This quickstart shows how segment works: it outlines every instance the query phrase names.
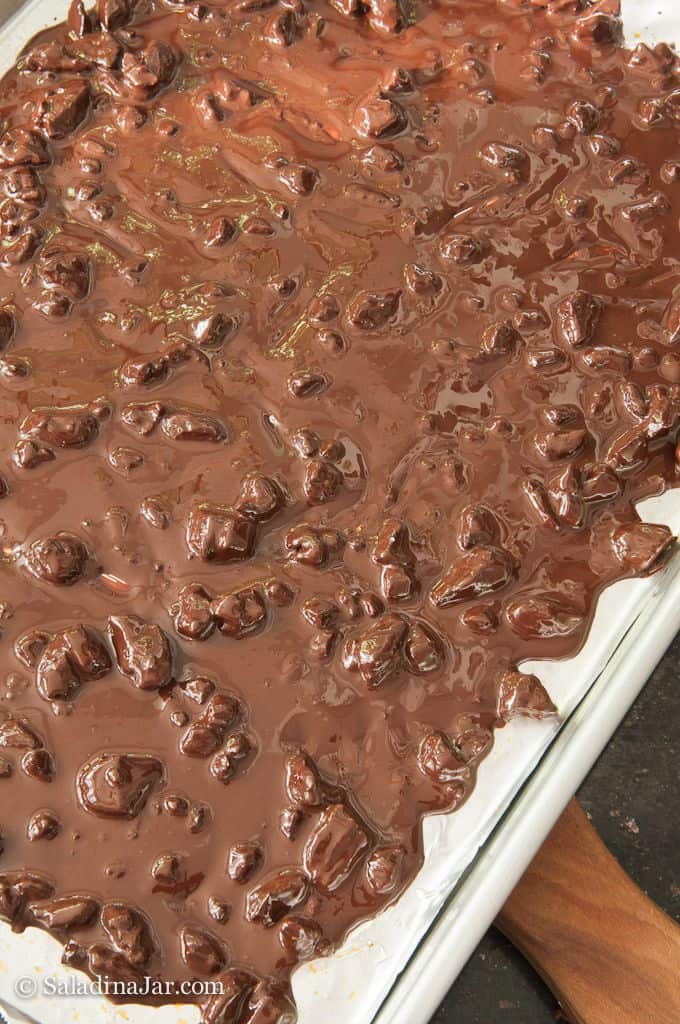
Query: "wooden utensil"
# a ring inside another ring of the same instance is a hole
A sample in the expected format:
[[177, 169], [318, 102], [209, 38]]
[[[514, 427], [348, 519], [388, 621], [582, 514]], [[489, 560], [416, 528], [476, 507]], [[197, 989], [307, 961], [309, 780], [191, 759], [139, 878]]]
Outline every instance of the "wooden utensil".
[[576, 1024], [680, 1024], [680, 928], [641, 892], [605, 847], [577, 801], [573, 799], [500, 913], [496, 924], [533, 965], [553, 991], [569, 1020]]

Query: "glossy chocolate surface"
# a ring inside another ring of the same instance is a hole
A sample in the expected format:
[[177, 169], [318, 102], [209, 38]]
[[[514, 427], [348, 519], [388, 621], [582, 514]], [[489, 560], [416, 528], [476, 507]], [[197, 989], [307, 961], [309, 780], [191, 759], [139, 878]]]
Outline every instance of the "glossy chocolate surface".
[[633, 503], [674, 483], [680, 390], [680, 85], [676, 56], [667, 48], [623, 50], [615, 3], [568, 0], [397, 4], [396, 0], [298, 0], [189, 3], [101, 0], [95, 13], [75, 2], [68, 22], [33, 41], [0, 87], [0, 388], [1, 492], [0, 913], [17, 927], [39, 924], [63, 939], [67, 961], [104, 978], [222, 979], [225, 993], [203, 1006], [207, 1024], [293, 1020], [287, 985], [293, 965], [335, 945], [350, 926], [395, 899], [420, 866], [422, 815], [461, 804], [498, 727], [514, 715], [555, 713], [539, 680], [516, 670], [522, 659], [571, 655], [584, 640], [597, 595], [612, 580], [657, 569], [671, 549], [670, 530], [638, 522]]

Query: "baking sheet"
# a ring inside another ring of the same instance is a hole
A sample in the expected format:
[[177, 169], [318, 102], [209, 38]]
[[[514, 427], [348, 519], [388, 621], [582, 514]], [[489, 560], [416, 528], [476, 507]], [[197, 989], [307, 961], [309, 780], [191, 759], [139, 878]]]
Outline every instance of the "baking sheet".
[[[417, 878], [396, 904], [374, 920], [358, 927], [334, 956], [302, 966], [294, 976], [293, 985], [299, 1008], [299, 1024], [317, 1024], [328, 1020], [331, 1005], [333, 1018], [347, 1024], [368, 1024], [376, 1014], [455, 887], [539, 761], [552, 744], [560, 727], [559, 722], [516, 720], [497, 734], [493, 751], [480, 767], [477, 787], [469, 801], [456, 814], [431, 817], [424, 822], [425, 863]], [[82, 984], [83, 976], [60, 965], [61, 946], [45, 934], [32, 929], [21, 936], [13, 935], [8, 927], [0, 924], [0, 1005], [11, 1024], [33, 1021], [50, 1024], [196, 1024], [200, 1014], [192, 1007], [115, 1007], [98, 997], [55, 997], [49, 994], [55, 986]], [[557, 703], [562, 721], [568, 720], [607, 664], [630, 628], [673, 582], [677, 561], [668, 571], [649, 580], [622, 581], [609, 589], [600, 601], [588, 641], [577, 657], [563, 662], [525, 663], [524, 667], [539, 672]], [[674, 0], [623, 0], [626, 35], [631, 44], [642, 38], [654, 41], [680, 39], [680, 13]], [[10, 65], [18, 51], [37, 30], [66, 16], [69, 0], [30, 0], [0, 34], [0, 74]], [[647, 501], [639, 510], [645, 520], [665, 523], [680, 534], [680, 492]], [[392, 999], [380, 1015], [381, 1024], [400, 1018], [415, 1024], [415, 1007], [406, 1018]], [[455, 941], [456, 921], [464, 922], [464, 914], [456, 915], [456, 899], [446, 909], [452, 920], [446, 932], [449, 942]], [[668, 621], [655, 647], [651, 636], [651, 656], [660, 656], [667, 642]], [[487, 917], [477, 915], [476, 924], [481, 932], [493, 915], [493, 897], [487, 901]], [[624, 703], [607, 727], [609, 735], [627, 708]], [[416, 1019], [425, 1021], [433, 1008], [424, 1003]], [[502, 880], [494, 881], [496, 905], [501, 901]], [[446, 987], [455, 975], [448, 969], [444, 981]], [[578, 746], [578, 733], [574, 730], [572, 751]], [[15, 6], [0, 0], [0, 9]]]

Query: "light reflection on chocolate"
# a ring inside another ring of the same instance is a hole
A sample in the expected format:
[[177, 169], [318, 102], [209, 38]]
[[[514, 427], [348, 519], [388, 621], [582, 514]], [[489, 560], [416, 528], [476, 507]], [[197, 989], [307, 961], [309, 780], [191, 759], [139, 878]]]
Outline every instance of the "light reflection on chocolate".
[[521, 659], [571, 655], [584, 640], [597, 595], [611, 581], [663, 565], [673, 542], [670, 530], [638, 522], [634, 503], [676, 482], [680, 371], [680, 178], [678, 61], [668, 47], [622, 49], [616, 0], [275, 1], [261, 3], [100, 0], [93, 13], [74, 2], [69, 21], [34, 39], [0, 88], [0, 470], [3, 600], [0, 721], [2, 836], [0, 913], [17, 927], [40, 925], [67, 942], [64, 959], [94, 974], [121, 979], [219, 977], [225, 989], [203, 1007], [206, 1024], [292, 1020], [288, 982], [294, 964], [330, 949], [353, 924], [394, 900], [421, 864], [418, 822], [426, 812], [455, 808], [468, 796], [496, 728], [517, 714], [540, 717], [556, 712], [539, 679], [516, 670]]

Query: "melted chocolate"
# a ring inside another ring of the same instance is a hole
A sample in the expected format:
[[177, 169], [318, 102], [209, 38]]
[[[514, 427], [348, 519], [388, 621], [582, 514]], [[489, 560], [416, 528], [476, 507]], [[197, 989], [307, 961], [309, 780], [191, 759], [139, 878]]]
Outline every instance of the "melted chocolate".
[[221, 978], [225, 990], [203, 1007], [208, 1024], [293, 1019], [287, 982], [296, 961], [324, 952], [354, 924], [396, 898], [421, 864], [420, 820], [464, 801], [497, 728], [514, 715], [552, 715], [554, 707], [538, 679], [516, 670], [521, 659], [572, 655], [584, 641], [596, 598], [608, 583], [661, 565], [673, 541], [667, 528], [639, 523], [633, 503], [675, 482], [680, 370], [680, 86], [676, 56], [665, 46], [624, 51], [614, 0], [473, 0], [408, 4], [392, 0], [296, 0], [198, 3], [101, 0], [93, 13], [74, 2], [69, 21], [33, 40], [0, 89], [0, 344], [2, 579], [0, 758], [3, 828], [0, 912], [16, 926], [42, 925], [64, 941], [66, 961], [109, 979]]

